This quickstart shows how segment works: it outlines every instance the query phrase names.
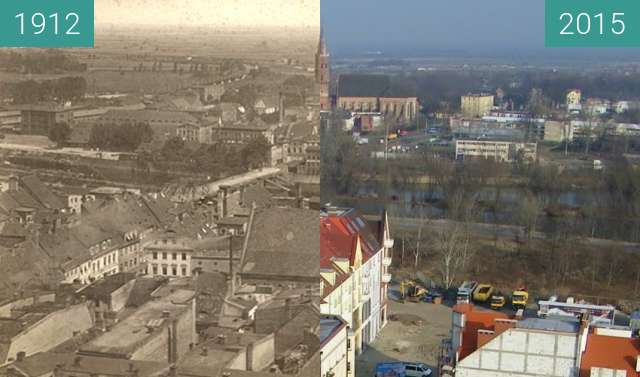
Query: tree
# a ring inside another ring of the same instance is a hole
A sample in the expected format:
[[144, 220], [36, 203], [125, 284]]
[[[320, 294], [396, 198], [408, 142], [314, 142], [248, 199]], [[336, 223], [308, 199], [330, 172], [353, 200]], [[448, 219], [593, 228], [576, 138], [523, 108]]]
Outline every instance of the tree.
[[59, 146], [63, 146], [68, 140], [71, 134], [71, 129], [67, 123], [62, 122], [60, 123], [56, 123], [48, 129], [48, 138]]
[[442, 284], [445, 289], [451, 288], [455, 283], [459, 274], [463, 272], [466, 265], [471, 255], [470, 250], [470, 237], [468, 229], [463, 223], [454, 222], [450, 228], [444, 231], [438, 233], [434, 243], [434, 252], [436, 256], [436, 262], [437, 268], [440, 274]]
[[269, 153], [271, 150], [271, 146], [268, 140], [264, 136], [260, 136], [252, 140], [246, 145], [243, 148], [241, 152], [242, 159], [244, 166], [248, 169], [264, 166], [268, 161], [269, 157]]

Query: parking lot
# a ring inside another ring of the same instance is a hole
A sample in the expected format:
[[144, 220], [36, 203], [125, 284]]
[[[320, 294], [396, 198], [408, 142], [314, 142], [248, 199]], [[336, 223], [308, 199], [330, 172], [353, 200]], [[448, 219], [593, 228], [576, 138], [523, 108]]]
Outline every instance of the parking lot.
[[372, 377], [375, 372], [376, 363], [397, 361], [420, 362], [427, 364], [434, 370], [432, 375], [436, 376], [437, 361], [441, 340], [448, 337], [451, 326], [451, 308], [444, 305], [437, 305], [426, 303], [401, 303], [389, 300], [389, 322], [375, 341], [356, 361], [356, 377]]

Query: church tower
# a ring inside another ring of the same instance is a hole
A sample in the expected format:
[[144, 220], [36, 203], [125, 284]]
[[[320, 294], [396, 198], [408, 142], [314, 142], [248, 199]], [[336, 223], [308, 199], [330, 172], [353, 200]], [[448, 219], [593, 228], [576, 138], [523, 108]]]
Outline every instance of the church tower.
[[320, 37], [315, 59], [315, 76], [316, 82], [320, 84], [320, 111], [331, 111], [331, 102], [329, 94], [330, 77], [329, 58], [330, 56], [327, 48], [322, 28], [320, 32]]

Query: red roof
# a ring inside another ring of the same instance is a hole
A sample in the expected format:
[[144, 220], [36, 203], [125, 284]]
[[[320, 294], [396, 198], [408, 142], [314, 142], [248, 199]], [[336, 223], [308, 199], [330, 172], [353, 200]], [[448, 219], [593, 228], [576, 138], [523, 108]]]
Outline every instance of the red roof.
[[637, 359], [640, 354], [640, 339], [636, 338], [627, 338], [599, 335], [592, 333], [588, 335], [586, 349], [583, 354], [580, 369], [579, 377], [590, 377], [590, 371], [592, 367], [604, 368], [620, 370], [627, 370], [626, 377], [635, 377], [639, 375], [636, 371], [636, 367]]
[[[339, 215], [322, 216], [320, 220], [320, 269], [333, 269], [332, 259], [337, 258], [344, 259], [348, 259], [351, 267], [354, 263], [357, 240], [359, 240], [362, 254], [362, 263], [364, 263], [381, 250], [381, 245], [379, 244], [375, 235], [367, 222], [353, 211], [348, 211]], [[322, 296], [325, 297], [337, 286], [348, 278], [349, 274], [341, 274], [339, 272], [334, 286], [325, 285], [325, 289]]]
[[476, 310], [472, 304], [460, 304], [453, 307], [454, 311], [465, 315], [465, 324], [462, 333], [462, 343], [459, 352], [459, 361], [477, 350], [478, 346], [477, 342], [478, 338], [478, 330], [487, 330], [494, 331], [494, 324], [496, 319], [510, 319], [507, 315], [503, 313], [492, 311], [482, 311]]

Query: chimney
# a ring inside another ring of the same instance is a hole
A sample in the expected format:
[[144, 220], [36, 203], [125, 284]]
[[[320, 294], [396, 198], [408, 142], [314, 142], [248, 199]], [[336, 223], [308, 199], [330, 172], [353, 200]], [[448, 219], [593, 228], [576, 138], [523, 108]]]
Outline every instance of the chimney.
[[24, 360], [26, 356], [26, 353], [23, 351], [21, 351], [17, 353], [16, 360], [18, 362], [20, 362]]
[[131, 361], [128, 365], [128, 370], [129, 372], [133, 372], [134, 370], [134, 365]]
[[279, 121], [280, 125], [284, 124], [285, 116], [285, 111], [284, 96], [282, 92], [280, 92], [279, 95]]
[[19, 188], [19, 181], [17, 176], [10, 176], [8, 182], [9, 191], [17, 191]]
[[218, 344], [223, 345], [225, 344], [226, 340], [226, 336], [222, 334], [221, 334], [217, 336], [216, 340]]
[[178, 359], [178, 333], [177, 326], [178, 328], [178, 323], [177, 319], [174, 319], [171, 323], [171, 331], [172, 335], [171, 340], [170, 338], [172, 344], [171, 346], [172, 354], [172, 358], [171, 362], [176, 363]]
[[80, 366], [80, 363], [82, 359], [80, 356], [76, 356], [74, 359], [73, 364], [73, 366], [77, 367]]
[[169, 318], [170, 316], [170, 312], [166, 310], [165, 309], [162, 313], [162, 318]]
[[201, 356], [206, 356], [208, 355], [208, 351], [207, 347], [203, 347], [201, 351]]
[[291, 298], [286, 298], [285, 300], [284, 307], [284, 311], [285, 317], [287, 321], [291, 320], [293, 316], [292, 313], [291, 302]]
[[246, 350], [246, 370], [249, 371], [253, 371], [253, 358], [254, 346], [253, 342], [252, 342], [247, 345]]

